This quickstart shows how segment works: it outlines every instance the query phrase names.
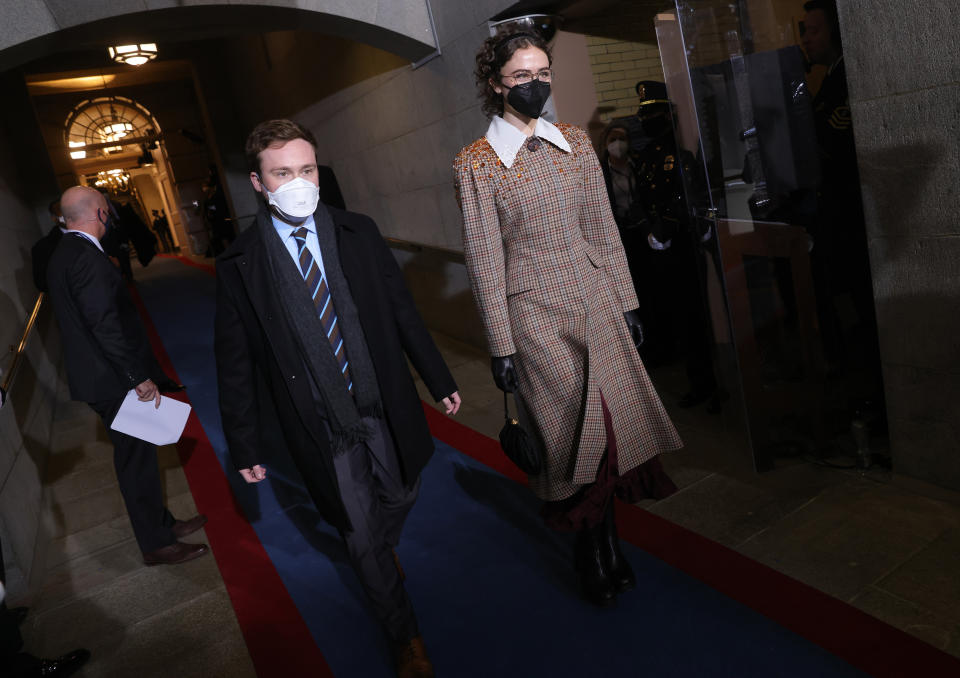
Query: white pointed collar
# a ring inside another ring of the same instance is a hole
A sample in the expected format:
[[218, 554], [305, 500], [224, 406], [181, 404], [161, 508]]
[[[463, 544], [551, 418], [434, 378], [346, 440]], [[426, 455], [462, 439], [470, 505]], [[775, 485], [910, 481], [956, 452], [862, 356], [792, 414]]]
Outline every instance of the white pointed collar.
[[[510, 168], [514, 162], [517, 154], [527, 139], [523, 132], [510, 123], [499, 116], [494, 116], [491, 121], [485, 136], [487, 140], [505, 167]], [[570, 145], [556, 126], [542, 118], [538, 118], [534, 132], [534, 136], [544, 139], [565, 152], [571, 152]]]

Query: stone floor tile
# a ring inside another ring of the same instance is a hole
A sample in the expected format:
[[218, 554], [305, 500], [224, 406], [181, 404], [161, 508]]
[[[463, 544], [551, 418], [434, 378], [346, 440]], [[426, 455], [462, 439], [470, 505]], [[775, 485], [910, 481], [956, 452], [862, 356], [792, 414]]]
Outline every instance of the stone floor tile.
[[940, 502], [902, 493], [891, 487], [852, 477], [848, 482], [826, 489], [815, 499], [739, 547], [741, 553], [798, 579], [842, 600], [849, 600], [908, 560], [938, 537], [951, 523], [951, 518], [943, 512]]
[[185, 493], [189, 493], [189, 485], [185, 474], [180, 466], [161, 469], [161, 480], [164, 493], [166, 497], [176, 496]]
[[70, 560], [94, 553], [103, 549], [112, 547], [123, 542], [133, 542], [134, 538], [132, 528], [126, 513], [114, 518], [80, 531], [56, 538], [52, 541], [48, 551], [46, 563], [48, 568], [55, 568]]
[[55, 454], [62, 451], [69, 450], [87, 444], [93, 441], [101, 441], [109, 444], [107, 435], [99, 418], [91, 411], [90, 417], [82, 417], [62, 427], [58, 423], [51, 438], [51, 453]]
[[866, 589], [851, 602], [854, 606], [870, 615], [906, 632], [927, 643], [960, 658], [960, 623], [943, 617], [914, 602], [900, 598], [876, 587], [871, 586]]
[[650, 507], [651, 512], [727, 546], [736, 547], [781, 519], [809, 498], [794, 497], [793, 502], [786, 502], [775, 494], [753, 484], [719, 474], [712, 474]]
[[59, 477], [47, 485], [54, 501], [60, 503], [69, 502], [116, 485], [116, 474], [112, 460], [80, 464], [73, 472]]
[[67, 502], [53, 504], [53, 511], [54, 537], [60, 537], [86, 529], [125, 514], [125, 508], [119, 488], [115, 484], [95, 492]]
[[113, 447], [109, 442], [96, 440], [92, 438], [88, 442], [76, 445], [52, 452], [47, 458], [45, 473], [45, 482], [54, 483], [61, 478], [76, 472], [83, 466], [89, 463], [112, 462], [113, 458]]
[[895, 570], [875, 584], [878, 589], [916, 604], [960, 626], [960, 528], [955, 527], [946, 530]]
[[224, 590], [216, 588], [182, 604], [169, 608], [106, 639], [80, 675], [84, 678], [110, 678], [129, 675], [139, 678], [166, 678], [173, 675], [179, 678], [255, 678], [253, 667], [228, 596]]
[[112, 583], [118, 578], [143, 567], [141, 552], [132, 538], [91, 554], [81, 556], [48, 569], [41, 596], [32, 606], [35, 613], [41, 613], [46, 610], [60, 606], [79, 596], [88, 596], [105, 585]]
[[174, 566], [140, 567], [114, 579], [110, 584], [75, 597], [64, 604], [36, 615], [35, 624], [43, 628], [44, 637], [58, 639], [73, 637], [76, 643], [93, 650], [108, 644], [112, 635], [153, 616], [223, 586], [222, 579], [213, 557], [208, 554], [196, 560]]

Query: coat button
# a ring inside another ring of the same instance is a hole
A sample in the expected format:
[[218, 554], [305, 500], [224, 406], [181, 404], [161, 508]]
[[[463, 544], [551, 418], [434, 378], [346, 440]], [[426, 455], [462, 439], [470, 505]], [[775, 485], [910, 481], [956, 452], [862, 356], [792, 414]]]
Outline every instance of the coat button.
[[294, 376], [293, 374], [291, 377], [292, 380], [295, 380], [296, 378], [295, 374]]

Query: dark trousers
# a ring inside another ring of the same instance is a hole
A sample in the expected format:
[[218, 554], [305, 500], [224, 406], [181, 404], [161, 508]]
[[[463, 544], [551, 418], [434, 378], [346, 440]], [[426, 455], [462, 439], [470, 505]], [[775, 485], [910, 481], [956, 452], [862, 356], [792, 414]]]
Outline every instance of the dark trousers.
[[163, 500], [156, 446], [152, 444], [111, 429], [110, 425], [122, 402], [122, 399], [89, 403], [90, 407], [101, 417], [114, 447], [114, 463], [118, 483], [137, 542], [142, 552], [147, 553], [171, 544], [176, 540], [171, 530], [175, 520], [164, 504]]
[[375, 431], [371, 439], [335, 456], [334, 463], [341, 496], [352, 526], [352, 530], [341, 532], [353, 567], [373, 607], [375, 615], [394, 644], [403, 644], [419, 634], [417, 622], [412, 605], [398, 573], [392, 551], [397, 544], [407, 515], [417, 498], [420, 483], [419, 478], [410, 487], [404, 484], [397, 454], [389, 430], [383, 420], [365, 417], [364, 422]]

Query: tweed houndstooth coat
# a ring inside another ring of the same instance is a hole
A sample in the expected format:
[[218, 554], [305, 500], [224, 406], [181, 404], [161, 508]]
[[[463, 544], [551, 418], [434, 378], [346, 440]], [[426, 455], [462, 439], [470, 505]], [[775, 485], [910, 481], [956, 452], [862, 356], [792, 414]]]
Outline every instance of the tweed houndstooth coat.
[[609, 202], [601, 170], [587, 134], [577, 126], [557, 124], [572, 149], [569, 153], [545, 141], [535, 152], [522, 145], [511, 168], [505, 168], [485, 137], [462, 149], [454, 162], [456, 191], [463, 215], [463, 244], [469, 278], [492, 356], [513, 355], [527, 420], [544, 446], [545, 464], [541, 474], [529, 477], [531, 489], [543, 500], [559, 500], [573, 495], [582, 485], [593, 482], [607, 445], [601, 405], [601, 392], [611, 414], [618, 451], [618, 470], [622, 474], [663, 452], [683, 445], [650, 381], [631, 338], [623, 313], [639, 306]]

